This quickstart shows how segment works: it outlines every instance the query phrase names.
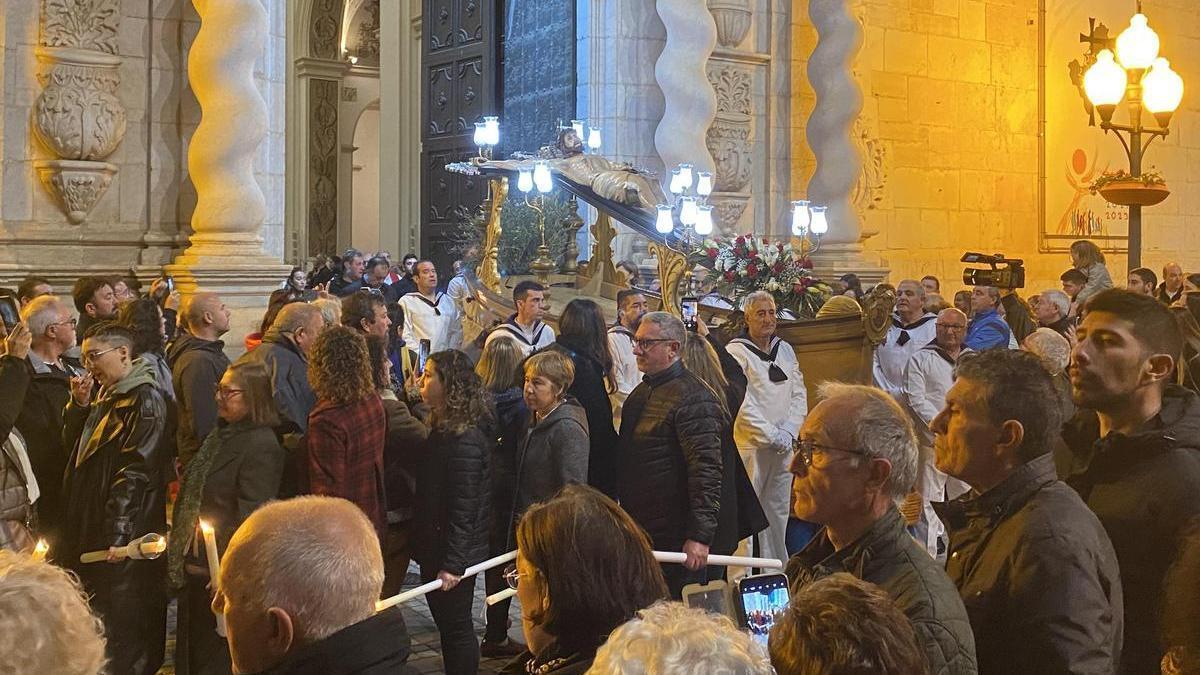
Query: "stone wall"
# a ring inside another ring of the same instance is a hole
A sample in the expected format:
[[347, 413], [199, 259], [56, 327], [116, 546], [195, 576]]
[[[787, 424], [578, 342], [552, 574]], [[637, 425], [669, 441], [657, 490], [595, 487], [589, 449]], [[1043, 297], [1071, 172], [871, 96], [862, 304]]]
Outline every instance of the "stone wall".
[[[875, 143], [884, 160], [880, 200], [863, 212], [866, 254], [891, 269], [891, 281], [933, 273], [957, 290], [962, 266], [957, 260], [965, 250], [1003, 253], [1028, 260], [1029, 288], [1058, 287], [1058, 275], [1070, 265], [1066, 253], [1042, 251], [1039, 235], [1039, 24], [1042, 20], [1040, 0], [846, 0], [863, 26], [863, 41], [854, 70], [865, 100], [859, 127], [866, 143]], [[1200, 269], [1200, 234], [1184, 225], [1200, 215], [1200, 194], [1188, 178], [1200, 181], [1200, 98], [1187, 95], [1167, 141], [1150, 149], [1146, 162], [1162, 169], [1175, 192], [1165, 203], [1145, 210], [1143, 264], [1160, 269], [1165, 260], [1178, 258], [1188, 270]], [[1191, 0], [1145, 0], [1145, 10], [1162, 39], [1163, 48], [1188, 87], [1200, 84], [1200, 25]], [[814, 103], [804, 70], [817, 38], [808, 17], [798, 12], [792, 19], [793, 51], [792, 95], [793, 191], [802, 195], [814, 168], [803, 132]], [[1125, 255], [1115, 254], [1108, 261], [1115, 280], [1124, 279]], [[1104, 19], [1118, 32], [1127, 25], [1132, 3], [1127, 11]], [[1096, 143], [1119, 143], [1096, 129]], [[1047, 70], [1047, 77], [1065, 77], [1060, 66]], [[1078, 123], [1087, 124], [1081, 110]]]
[[[106, 0], [76, 5], [58, 0], [1, 0], [4, 19], [3, 42], [4, 74], [2, 175], [0, 207], [0, 283], [11, 283], [34, 271], [49, 274], [60, 286], [84, 273], [130, 273], [152, 277], [186, 245], [196, 196], [187, 174], [187, 146], [200, 118], [199, 106], [187, 83], [187, 51], [200, 26], [190, 0]], [[125, 134], [108, 156], [94, 158], [116, 167], [111, 183], [78, 224], [71, 221], [57, 195], [41, 183], [35, 162], [65, 158], [35, 135], [36, 108], [54, 61], [39, 61], [39, 44], [48, 34], [43, 16], [65, 7], [76, 13], [92, 8], [96, 35], [113, 33], [119, 83], [113, 92], [125, 118]], [[269, 254], [282, 253], [284, 88], [286, 73], [285, 36], [287, 0], [262, 0], [270, 18], [270, 35], [257, 63], [256, 80], [271, 112], [269, 132], [256, 157], [256, 173], [267, 200], [268, 213], [262, 230]]]

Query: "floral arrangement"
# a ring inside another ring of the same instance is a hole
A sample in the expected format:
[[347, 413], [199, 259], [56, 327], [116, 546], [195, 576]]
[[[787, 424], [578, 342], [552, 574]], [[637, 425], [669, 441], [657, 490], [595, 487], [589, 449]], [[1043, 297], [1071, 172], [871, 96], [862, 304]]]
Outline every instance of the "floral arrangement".
[[696, 255], [701, 264], [714, 270], [717, 291], [738, 301], [751, 292], [762, 290], [772, 294], [778, 309], [789, 309], [801, 318], [814, 318], [817, 311], [832, 294], [830, 287], [812, 275], [812, 262], [788, 241], [773, 241], [752, 235], [743, 235], [731, 240], [705, 239]]
[[1093, 195], [1111, 183], [1128, 181], [1139, 182], [1145, 187], [1154, 186], [1164, 186], [1166, 182], [1161, 173], [1155, 169], [1150, 169], [1137, 176], [1133, 176], [1124, 170], [1118, 170], [1114, 172], [1104, 172], [1089, 185], [1089, 190]]

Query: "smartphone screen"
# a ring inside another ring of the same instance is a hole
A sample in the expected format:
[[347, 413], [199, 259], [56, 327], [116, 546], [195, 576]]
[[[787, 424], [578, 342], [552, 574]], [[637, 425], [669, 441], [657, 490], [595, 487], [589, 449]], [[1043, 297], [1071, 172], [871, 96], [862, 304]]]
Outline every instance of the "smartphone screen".
[[769, 633], [777, 618], [786, 610], [789, 600], [787, 578], [782, 574], [775, 573], [742, 578], [738, 584], [739, 619], [755, 640], [765, 646], [767, 642]]
[[698, 299], [693, 297], [686, 297], [681, 300], [681, 311], [683, 322], [688, 330], [695, 330], [698, 316]]
[[18, 302], [16, 298], [10, 295], [0, 296], [0, 313], [7, 333], [11, 331], [20, 320], [19, 314], [20, 310]]
[[730, 610], [727, 584], [721, 580], [715, 580], [705, 585], [693, 584], [685, 586], [682, 593], [683, 602], [687, 607], [703, 609], [712, 613], [735, 618]]
[[423, 374], [425, 370], [426, 362], [429, 356], [431, 344], [428, 339], [423, 339], [419, 341], [417, 369], [417, 374]]

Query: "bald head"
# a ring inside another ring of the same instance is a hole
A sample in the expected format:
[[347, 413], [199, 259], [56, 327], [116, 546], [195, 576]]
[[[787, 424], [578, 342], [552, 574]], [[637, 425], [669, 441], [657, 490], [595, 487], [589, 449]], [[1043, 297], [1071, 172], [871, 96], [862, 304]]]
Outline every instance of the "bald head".
[[968, 321], [966, 314], [957, 308], [947, 308], [938, 313], [936, 324], [936, 341], [939, 346], [954, 355], [960, 351], [962, 343], [965, 338]]
[[[237, 672], [256, 672], [276, 665], [262, 662], [263, 655], [273, 653], [281, 659], [293, 648], [316, 642], [373, 615], [383, 584], [383, 562], [377, 535], [364, 513], [349, 501], [332, 497], [308, 496], [267, 504], [256, 511], [235, 531], [222, 561], [218, 598], [215, 604], [227, 615], [230, 648]], [[281, 649], [259, 630], [264, 623], [288, 623], [292, 637]]]
[[183, 318], [184, 327], [194, 336], [208, 340], [215, 340], [229, 330], [230, 313], [216, 293], [208, 292], [198, 292], [184, 299], [179, 316]]

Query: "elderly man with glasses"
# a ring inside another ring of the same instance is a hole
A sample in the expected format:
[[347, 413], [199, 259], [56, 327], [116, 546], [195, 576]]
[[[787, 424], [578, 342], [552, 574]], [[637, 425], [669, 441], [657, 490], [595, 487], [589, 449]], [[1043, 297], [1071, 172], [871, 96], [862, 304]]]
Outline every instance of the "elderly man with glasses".
[[955, 368], [960, 359], [975, 352], [963, 345], [968, 323], [966, 315], [958, 309], [948, 308], [937, 314], [935, 339], [914, 354], [906, 364], [903, 394], [903, 400], [912, 415], [921, 449], [920, 464], [916, 489], [908, 496], [902, 509], [907, 521], [916, 525], [917, 540], [925, 545], [931, 556], [944, 560], [946, 549], [945, 529], [929, 504], [956, 498], [969, 489], [967, 485], [940, 472], [931, 461], [933, 437], [929, 425], [944, 405], [947, 392], [953, 384]]
[[655, 550], [682, 551], [688, 556], [683, 566], [666, 565], [663, 572], [673, 597], [680, 598], [684, 584], [704, 581], [704, 569], [718, 525], [723, 483], [722, 441], [730, 432], [731, 422], [712, 389], [682, 365], [681, 352], [687, 333], [681, 320], [665, 312], [650, 312], [641, 319], [634, 337], [634, 354], [644, 378], [625, 401], [617, 449], [617, 497], [622, 507], [648, 533]]
[[786, 573], [794, 595], [813, 581], [838, 572], [847, 572], [886, 591], [912, 623], [932, 675], [976, 673], [974, 641], [968, 616], [957, 590], [940, 565], [908, 534], [895, 503], [912, 489], [918, 466], [917, 440], [907, 413], [890, 396], [876, 388], [827, 382], [819, 390], [820, 403], [811, 410], [802, 427], [792, 463], [794, 512], [798, 517], [824, 526], [808, 546], [788, 561]]

